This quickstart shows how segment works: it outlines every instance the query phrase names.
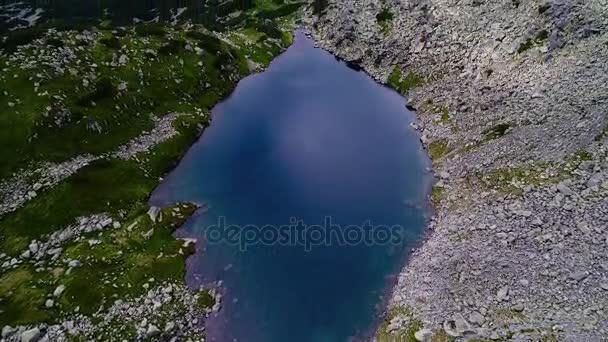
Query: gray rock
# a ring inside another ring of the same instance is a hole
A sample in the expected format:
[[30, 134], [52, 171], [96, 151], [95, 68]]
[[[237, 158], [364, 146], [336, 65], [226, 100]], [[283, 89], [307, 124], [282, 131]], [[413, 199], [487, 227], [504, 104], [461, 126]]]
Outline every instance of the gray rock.
[[161, 331], [160, 332], [159, 328], [152, 324], [149, 324], [146, 333], [146, 337], [149, 338], [159, 335]]
[[572, 272], [569, 276], [569, 278], [578, 282], [582, 281], [583, 280], [588, 277], [588, 276], [587, 272], [580, 270], [578, 271]]
[[6, 338], [13, 335], [17, 330], [17, 329], [7, 325], [2, 328], [1, 335], [2, 338]]
[[170, 321], [166, 323], [164, 329], [162, 330], [166, 333], [173, 331], [175, 327], [175, 323], [172, 321]]
[[474, 312], [469, 316], [469, 320], [470, 322], [479, 326], [483, 325], [483, 324], [485, 320], [484, 316], [478, 312]]
[[428, 329], [422, 329], [416, 332], [415, 332], [414, 336], [416, 340], [422, 342], [426, 342], [430, 341], [431, 337], [433, 334], [432, 330]]
[[561, 183], [557, 184], [557, 190], [561, 193], [567, 196], [569, 196], [573, 194], [573, 191], [563, 182], [559, 182]]
[[497, 293], [497, 300], [499, 301], [505, 301], [509, 293], [509, 287], [507, 286], [503, 286]]
[[78, 260], [71, 260], [70, 262], [69, 260], [68, 267], [72, 267], [73, 268], [81, 266], [83, 264]]
[[33, 342], [38, 341], [41, 335], [41, 332], [39, 328], [33, 328], [23, 332], [21, 335], [21, 342]]

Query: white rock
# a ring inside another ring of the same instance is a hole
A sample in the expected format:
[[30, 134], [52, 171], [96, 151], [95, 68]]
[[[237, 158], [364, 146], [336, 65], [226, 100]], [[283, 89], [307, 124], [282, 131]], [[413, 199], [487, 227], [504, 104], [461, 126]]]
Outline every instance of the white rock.
[[16, 331], [17, 329], [7, 325], [2, 328], [1, 336], [2, 338], [6, 338], [13, 335]]
[[[156, 222], [156, 220], [160, 213], [160, 208], [153, 206], [151, 206], [148, 211], [147, 213], [150, 218], [150, 219], [152, 222]], [[160, 221], [160, 218], [159, 219]]]
[[417, 341], [424, 342], [430, 341], [430, 339], [433, 334], [433, 332], [429, 329], [421, 329], [414, 334], [414, 336]]
[[82, 263], [78, 260], [72, 260], [68, 263], [68, 267], [77, 267], [81, 266]]
[[160, 332], [159, 328], [152, 324], [150, 324], [146, 332], [146, 337], [148, 338], [156, 336], [160, 334]]
[[175, 327], [175, 323], [171, 321], [167, 322], [163, 330], [165, 331], [163, 332], [168, 332], [172, 331]]
[[502, 301], [506, 299], [509, 292], [509, 288], [508, 286], [504, 286], [498, 291], [497, 295], [497, 299], [498, 301]]
[[45, 303], [45, 306], [48, 308], [50, 308], [54, 306], [54, 301], [51, 299], [47, 299]]
[[33, 328], [23, 332], [21, 335], [21, 342], [33, 342], [37, 341], [40, 337], [41, 333], [39, 328]]
[[65, 290], [65, 286], [64, 285], [61, 285], [57, 286], [53, 293], [53, 296], [58, 297], [62, 295], [62, 294]]
[[32, 242], [31, 244], [30, 242], [29, 249], [32, 254], [36, 254], [38, 250], [39, 247], [37, 243], [36, 242]]

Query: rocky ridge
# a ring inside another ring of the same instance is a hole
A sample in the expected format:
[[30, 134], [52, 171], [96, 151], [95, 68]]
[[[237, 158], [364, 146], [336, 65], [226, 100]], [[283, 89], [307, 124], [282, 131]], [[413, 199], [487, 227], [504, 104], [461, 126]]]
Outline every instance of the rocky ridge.
[[[608, 249], [608, 150], [606, 146], [608, 126], [608, 5], [604, 0], [543, 1], [417, 0], [332, 1], [321, 16], [310, 15], [306, 23], [321, 47], [364, 68], [372, 76], [407, 94], [410, 107], [416, 109], [420, 121], [413, 128], [421, 131], [421, 139], [432, 158], [439, 180], [432, 192], [437, 210], [427, 239], [410, 258], [393, 293], [389, 309], [407, 307], [412, 315], [395, 315], [386, 326], [389, 334], [401, 337], [415, 320], [425, 326], [410, 337], [425, 341], [435, 337], [533, 340], [599, 341], [608, 338], [608, 268], [605, 257]], [[377, 15], [386, 8], [394, 14], [388, 26], [378, 22]]]

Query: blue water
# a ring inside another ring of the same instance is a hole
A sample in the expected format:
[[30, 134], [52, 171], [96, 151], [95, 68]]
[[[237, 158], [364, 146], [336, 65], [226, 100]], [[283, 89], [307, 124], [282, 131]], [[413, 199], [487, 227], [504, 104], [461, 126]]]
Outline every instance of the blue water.
[[[207, 205], [184, 228], [181, 234], [199, 238], [201, 251], [189, 260], [188, 281], [192, 284], [210, 283], [221, 280], [225, 295], [221, 311], [208, 322], [208, 339], [214, 341], [281, 342], [328, 342], [364, 339], [373, 328], [382, 309], [383, 301], [408, 253], [424, 232], [429, 175], [426, 170], [428, 163], [415, 132], [408, 127], [414, 116], [405, 109], [405, 100], [394, 92], [376, 83], [364, 73], [352, 70], [328, 53], [314, 47], [312, 41], [297, 32], [295, 44], [274, 61], [267, 71], [244, 79], [229, 98], [214, 108], [214, 121], [177, 167], [162, 183], [152, 196], [151, 203], [163, 205], [178, 201], [192, 201]], [[266, 242], [244, 248], [228, 242], [205, 242], [205, 232], [223, 216], [228, 224], [287, 225], [293, 216], [307, 224], [322, 224], [327, 215], [338, 225], [362, 224], [369, 219], [373, 225], [399, 225], [405, 228], [400, 243], [341, 245], [336, 242], [307, 249], [304, 245]]]

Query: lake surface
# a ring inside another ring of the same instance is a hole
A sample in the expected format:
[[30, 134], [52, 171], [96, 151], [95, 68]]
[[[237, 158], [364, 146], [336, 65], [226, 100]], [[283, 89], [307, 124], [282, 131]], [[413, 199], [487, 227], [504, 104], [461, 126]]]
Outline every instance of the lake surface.
[[[207, 322], [208, 340], [259, 342], [334, 342], [363, 339], [372, 331], [383, 308], [383, 302], [409, 252], [422, 237], [428, 212], [425, 205], [431, 178], [426, 169], [429, 165], [415, 132], [409, 126], [415, 116], [406, 110], [404, 98], [375, 82], [365, 74], [351, 69], [328, 53], [314, 47], [313, 42], [298, 32], [294, 45], [272, 63], [268, 70], [242, 80], [232, 95], [214, 109], [213, 123], [176, 168], [160, 185], [151, 198], [151, 204], [166, 205], [178, 201], [192, 201], [206, 205], [184, 227], [179, 235], [198, 238], [200, 251], [188, 261], [188, 280], [191, 285], [207, 284], [221, 280], [224, 293], [221, 312]], [[227, 225], [238, 225], [241, 238], [218, 240], [218, 222], [223, 218]], [[335, 234], [349, 232], [346, 238], [320, 243], [318, 237], [327, 232], [325, 226], [313, 228], [304, 225], [322, 225], [329, 217]], [[390, 243], [379, 233], [371, 239], [357, 239], [356, 228], [347, 225], [357, 225], [364, 231], [391, 231]], [[300, 220], [303, 224], [287, 231], [274, 229]], [[373, 225], [391, 226], [389, 230], [365, 225], [366, 220]], [[301, 232], [305, 239], [294, 241], [293, 236]]]

